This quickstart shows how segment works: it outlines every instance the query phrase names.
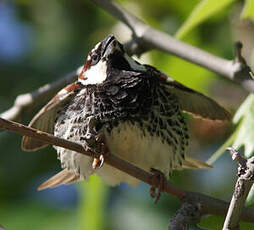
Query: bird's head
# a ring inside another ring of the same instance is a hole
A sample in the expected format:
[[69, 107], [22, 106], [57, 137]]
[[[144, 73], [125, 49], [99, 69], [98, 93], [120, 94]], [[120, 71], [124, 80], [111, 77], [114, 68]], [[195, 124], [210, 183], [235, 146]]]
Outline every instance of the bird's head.
[[78, 78], [79, 82], [84, 85], [99, 84], [104, 82], [110, 74], [110, 71], [118, 70], [137, 71], [146, 71], [146, 68], [127, 55], [124, 49], [122, 44], [112, 35], [108, 35], [104, 40], [96, 44], [94, 48], [89, 52], [84, 66]]

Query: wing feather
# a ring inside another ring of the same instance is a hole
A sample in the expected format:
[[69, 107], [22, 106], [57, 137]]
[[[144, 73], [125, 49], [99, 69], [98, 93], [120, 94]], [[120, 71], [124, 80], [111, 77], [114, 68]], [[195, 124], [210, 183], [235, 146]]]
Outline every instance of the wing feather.
[[230, 120], [231, 118], [231, 114], [225, 109], [216, 102], [210, 98], [202, 94], [183, 85], [176, 81], [172, 80], [173, 81], [167, 81], [166, 86], [168, 89], [176, 95], [179, 101], [181, 110], [184, 112], [192, 114], [193, 116], [211, 120]]
[[[59, 91], [57, 95], [50, 100], [41, 110], [37, 113], [29, 124], [29, 126], [48, 133], [53, 134], [54, 128], [54, 123], [56, 118], [57, 112], [58, 111], [65, 105], [75, 96], [77, 91], [81, 87], [79, 83], [74, 83], [69, 85], [60, 91]], [[21, 146], [23, 150], [28, 151], [34, 151], [45, 147], [49, 144], [46, 144], [42, 142], [30, 137], [24, 136], [22, 140], [22, 144]]]

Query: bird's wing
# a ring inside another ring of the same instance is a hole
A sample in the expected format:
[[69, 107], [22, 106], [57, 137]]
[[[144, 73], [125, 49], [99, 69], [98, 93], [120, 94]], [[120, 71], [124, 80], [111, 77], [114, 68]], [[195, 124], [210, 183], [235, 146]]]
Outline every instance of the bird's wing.
[[[56, 116], [58, 110], [68, 103], [76, 94], [77, 92], [81, 87], [82, 86], [78, 83], [74, 83], [69, 85], [57, 93], [55, 97], [54, 97], [37, 113], [29, 124], [29, 127], [32, 127], [45, 132], [50, 133], [52, 134], [54, 129], [54, 124]], [[24, 136], [22, 140], [22, 144], [21, 146], [23, 150], [28, 151], [33, 151], [46, 147], [48, 144], [42, 142], [30, 137]]]
[[174, 80], [169, 80], [164, 78], [166, 83], [166, 87], [170, 90], [170, 92], [175, 94], [177, 97], [180, 105], [180, 109], [184, 112], [192, 114], [193, 116], [211, 120], [230, 120], [231, 118], [231, 114], [225, 109], [216, 102], [208, 97], [200, 93], [185, 86]]
[[39, 186], [39, 187], [36, 189], [41, 190], [49, 188], [52, 188], [60, 185], [73, 183], [78, 181], [79, 180], [79, 176], [72, 172], [67, 169], [64, 169], [58, 173], [50, 178]]

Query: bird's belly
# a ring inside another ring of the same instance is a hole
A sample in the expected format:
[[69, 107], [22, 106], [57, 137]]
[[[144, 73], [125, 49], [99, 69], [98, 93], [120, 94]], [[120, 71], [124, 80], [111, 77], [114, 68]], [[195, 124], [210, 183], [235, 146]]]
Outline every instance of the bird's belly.
[[[131, 124], [127, 122], [117, 126], [109, 133], [105, 134], [106, 139], [106, 143], [109, 149], [110, 153], [116, 155], [125, 160], [145, 170], [146, 171], [150, 171], [151, 168], [155, 168], [161, 170], [167, 177], [173, 166], [173, 162], [176, 163], [174, 155], [172, 151], [172, 147], [166, 142], [162, 143], [162, 141], [160, 137], [153, 135], [153, 136], [147, 131], [143, 131], [139, 126]], [[137, 186], [140, 181], [126, 174], [117, 169], [105, 164], [102, 168], [96, 171], [96, 174], [100, 176], [107, 184], [114, 185], [124, 182], [132, 186]]]
[[[114, 154], [138, 167], [148, 171], [152, 168], [158, 169], [168, 177], [171, 170], [180, 166], [183, 159], [178, 152], [173, 151], [173, 146], [166, 141], [162, 141], [161, 137], [152, 134], [145, 129], [141, 129], [138, 125], [128, 122], [124, 122], [111, 130], [111, 132], [104, 130], [106, 144], [109, 149], [110, 154]], [[104, 182], [113, 186], [124, 182], [132, 186], [138, 185], [140, 181], [133, 177], [121, 171], [106, 164], [104, 164], [102, 168], [94, 170], [92, 167], [93, 158], [59, 147], [54, 147], [57, 149], [63, 168], [67, 168], [79, 175], [81, 179], [88, 179], [91, 174], [96, 174], [101, 177]], [[73, 137], [65, 138], [82, 144], [75, 134]], [[65, 129], [63, 132], [68, 133]]]

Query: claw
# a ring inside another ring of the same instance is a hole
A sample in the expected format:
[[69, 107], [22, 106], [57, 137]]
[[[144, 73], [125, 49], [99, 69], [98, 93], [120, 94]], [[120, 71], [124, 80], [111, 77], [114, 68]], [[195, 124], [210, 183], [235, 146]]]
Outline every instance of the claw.
[[[151, 169], [152, 174], [153, 172], [152, 180], [153, 178], [156, 182], [159, 178], [159, 184], [157, 190], [157, 195], [156, 192], [156, 185], [152, 185], [150, 190], [150, 194], [152, 198], [153, 198], [157, 197], [156, 198], [154, 202], [157, 203], [160, 198], [161, 194], [162, 191], [164, 190], [166, 179], [163, 173], [156, 169], [152, 168]], [[155, 181], [154, 183], [156, 183]]]
[[95, 169], [99, 169], [103, 166], [105, 159], [104, 154], [101, 154], [99, 158], [94, 158], [92, 165], [92, 168]]
[[98, 134], [96, 137], [96, 141], [99, 142], [103, 142], [103, 135], [102, 134]]
[[156, 188], [152, 186], [150, 189], [150, 195], [153, 199], [155, 196], [156, 190], [155, 192]]
[[88, 130], [84, 138], [86, 142], [85, 147], [86, 147], [92, 151], [93, 151], [98, 154], [100, 154], [99, 158], [97, 157], [95, 157], [92, 163], [92, 167], [94, 170], [97, 169], [101, 168], [103, 165], [105, 160], [105, 156], [106, 158], [108, 154], [109, 156], [109, 151], [107, 147], [104, 142], [104, 138], [103, 134], [100, 133], [96, 135], [94, 135], [90, 132]]
[[99, 158], [100, 162], [100, 165], [97, 167], [100, 168], [103, 166], [104, 162], [105, 159], [103, 154], [101, 154]]
[[92, 165], [93, 170], [94, 169], [96, 169], [100, 166], [98, 166], [100, 162], [100, 159], [96, 158], [94, 158]]

